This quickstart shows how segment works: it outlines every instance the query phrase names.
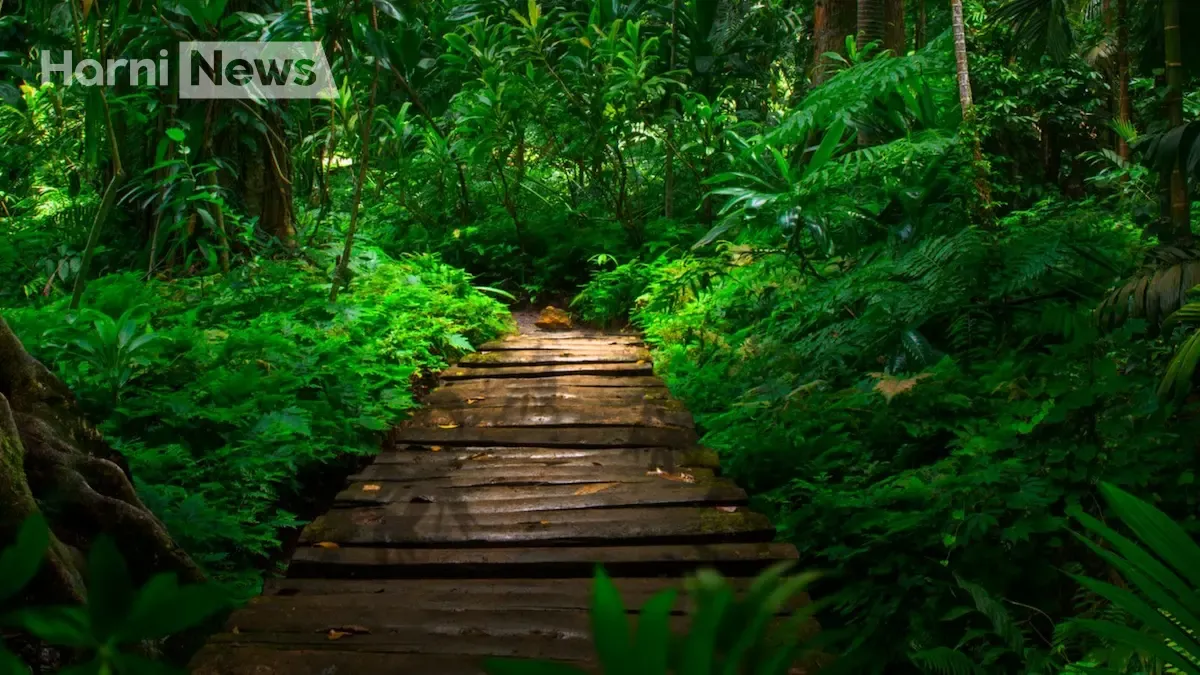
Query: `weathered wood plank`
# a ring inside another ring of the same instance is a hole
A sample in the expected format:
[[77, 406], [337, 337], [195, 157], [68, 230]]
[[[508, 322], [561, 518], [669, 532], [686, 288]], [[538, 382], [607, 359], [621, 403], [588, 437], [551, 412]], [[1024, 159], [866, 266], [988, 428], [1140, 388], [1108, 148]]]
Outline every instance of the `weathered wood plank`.
[[665, 384], [657, 377], [632, 375], [622, 376], [551, 374], [545, 377], [524, 379], [518, 378], [497, 378], [485, 376], [473, 379], [450, 379], [442, 387], [461, 391], [468, 388], [488, 389], [506, 391], [522, 389], [543, 389], [573, 387], [598, 388], [627, 388], [641, 390], [645, 393], [652, 393], [652, 390], [659, 390], [666, 396]]
[[258, 644], [208, 644], [195, 656], [189, 668], [194, 675], [376, 675], [484, 675], [479, 656], [467, 655], [442, 656], [423, 654], [404, 655], [379, 651], [347, 651], [340, 649], [287, 649]]
[[[458, 461], [416, 463], [387, 461], [374, 463], [375, 470], [367, 468], [352, 477], [357, 480], [379, 479], [406, 482], [439, 480], [465, 476], [491, 478], [499, 477], [523, 483], [556, 484], [563, 476], [571, 479], [592, 477], [592, 482], [601, 482], [601, 477], [617, 475], [625, 482], [646, 472], [660, 470], [673, 474], [685, 469], [704, 469], [700, 472], [686, 471], [694, 477], [711, 475], [711, 467], [703, 465], [680, 466], [680, 459], [669, 453], [654, 453], [642, 456], [639, 462], [617, 458], [606, 462], [604, 458], [549, 459], [540, 461], [524, 459], [507, 460], [490, 458], [485, 450]], [[638, 477], [638, 482], [646, 482]]]
[[[423, 630], [418, 627], [393, 629], [378, 633], [352, 634], [331, 642], [327, 632], [254, 632], [241, 630], [237, 633], [223, 633], [212, 638], [213, 643], [241, 647], [250, 646], [292, 651], [311, 650], [315, 653], [341, 652], [356, 653], [384, 653], [394, 658], [417, 657], [422, 664], [427, 658], [436, 663], [450, 656], [481, 661], [489, 657], [509, 657], [534, 658], [576, 663], [594, 653], [591, 639], [563, 632], [540, 635], [494, 635], [472, 631], [473, 626], [460, 627], [461, 632], [439, 633], [435, 630], [454, 630], [458, 627], [434, 626], [432, 630]], [[353, 675], [407, 675], [418, 672], [422, 675], [441, 675], [440, 671], [404, 671], [387, 669], [376, 671], [337, 671]], [[675, 620], [682, 627], [683, 621]]]
[[623, 348], [614, 346], [601, 348], [563, 349], [554, 350], [542, 349], [487, 351], [467, 355], [459, 362], [459, 366], [482, 367], [578, 364], [621, 363], [649, 362], [651, 358], [650, 352], [643, 348]]
[[448, 429], [437, 427], [408, 427], [395, 430], [391, 436], [392, 442], [424, 445], [527, 446], [592, 448], [614, 447], [689, 446], [696, 442], [696, 434], [688, 429], [622, 426], [604, 427], [480, 428], [462, 426]]
[[510, 336], [504, 339], [487, 342], [479, 346], [479, 351], [519, 350], [534, 349], [556, 349], [589, 347], [593, 348], [635, 346], [644, 344], [642, 337], [631, 335], [623, 335], [541, 334], [537, 336]]
[[[471, 518], [474, 514], [493, 513], [508, 513], [578, 509], [662, 506], [719, 506], [726, 507], [743, 505], [747, 498], [744, 492], [731, 482], [720, 480], [704, 485], [674, 484], [655, 485], [610, 483], [586, 483], [578, 485], [432, 490], [419, 485], [398, 487], [394, 484], [357, 483], [338, 495], [334, 507], [369, 506], [383, 506], [400, 513], [412, 513], [437, 518]], [[474, 500], [475, 495], [492, 497]], [[379, 487], [374, 491], [364, 489], [368, 487]]]
[[652, 474], [661, 466], [646, 470], [630, 467], [563, 466], [543, 466], [535, 464], [481, 468], [473, 471], [451, 472], [435, 477], [429, 477], [412, 471], [411, 467], [394, 464], [371, 464], [349, 478], [354, 482], [389, 482], [417, 484], [426, 489], [509, 485], [514, 486], [535, 486], [611, 482], [635, 484], [657, 484], [665, 481], [692, 482], [705, 482], [713, 476], [711, 470], [698, 468], [688, 469], [684, 475]]
[[[466, 608], [483, 608], [495, 610], [590, 610], [594, 583], [588, 578], [571, 579], [401, 579], [379, 580], [319, 579], [272, 579], [265, 582], [262, 597], [252, 601], [256, 609], [265, 610], [277, 602], [286, 602], [310, 609], [313, 616], [321, 616], [324, 608], [339, 610], [369, 603], [404, 608], [447, 610]], [[680, 593], [672, 609], [672, 614], [686, 614], [693, 608], [681, 578], [617, 578], [612, 580], [623, 600], [627, 613], [636, 614], [646, 601], [663, 590], [672, 589]], [[779, 610], [779, 614], [788, 614], [811, 603], [807, 593], [797, 593]], [[748, 591], [754, 580], [749, 578], [729, 578], [726, 583], [739, 596]], [[232, 619], [226, 626], [238, 625]]]
[[576, 404], [562, 404], [530, 406], [514, 402], [507, 406], [449, 409], [427, 409], [416, 412], [403, 427], [423, 427], [457, 425], [462, 427], [493, 428], [591, 426], [635, 426], [693, 428], [694, 424], [690, 412], [667, 410], [651, 404], [600, 407]]
[[479, 468], [518, 463], [553, 465], [601, 466], [610, 467], [620, 466], [639, 467], [649, 471], [660, 467], [673, 472], [678, 467], [719, 469], [719, 457], [715, 451], [697, 447], [680, 449], [659, 447], [604, 449], [517, 447], [447, 447], [433, 453], [428, 447], [417, 445], [385, 450], [375, 457], [374, 464], [399, 464], [444, 467], [449, 471], [465, 467]]
[[759, 542], [731, 544], [570, 547], [454, 548], [415, 548], [347, 547], [332, 549], [312, 547], [297, 548], [288, 570], [289, 577], [355, 578], [524, 578], [535, 576], [542, 578], [591, 577], [596, 564], [603, 564], [612, 576], [637, 576], [682, 575], [702, 567], [709, 567], [731, 576], [750, 576], [776, 562], [798, 558], [795, 548], [787, 544]]
[[340, 545], [371, 546], [413, 545], [420, 546], [553, 546], [661, 544], [706, 544], [769, 541], [775, 536], [774, 528], [763, 515], [744, 510], [729, 513], [715, 508], [664, 507], [653, 509], [640, 508], [563, 510], [534, 512], [461, 514], [457, 517], [443, 518], [423, 515], [393, 514], [382, 508], [360, 508], [330, 511], [311, 522], [301, 534], [300, 543], [334, 542]]
[[649, 376], [653, 374], [653, 364], [647, 363], [610, 363], [549, 365], [535, 366], [453, 367], [440, 374], [441, 379], [446, 381], [488, 378], [536, 378], [575, 375], [602, 375], [611, 377], [632, 376]]
[[[619, 387], [592, 387], [560, 386], [539, 378], [540, 386], [496, 386], [490, 388], [472, 388], [464, 381], [457, 385], [441, 387], [426, 395], [425, 402], [432, 408], [447, 410], [466, 408], [475, 409], [493, 407], [559, 405], [586, 405], [590, 407], [617, 407], [633, 405], [654, 405], [669, 410], [686, 410], [685, 406], [679, 401], [670, 397], [665, 389], [657, 388]], [[514, 384], [520, 380], [504, 381], [508, 385]]]

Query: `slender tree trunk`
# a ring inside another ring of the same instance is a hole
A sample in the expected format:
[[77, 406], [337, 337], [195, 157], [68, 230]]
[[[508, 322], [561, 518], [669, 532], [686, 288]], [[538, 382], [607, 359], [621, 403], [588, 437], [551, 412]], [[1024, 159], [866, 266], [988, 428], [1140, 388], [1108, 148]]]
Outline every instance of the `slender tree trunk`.
[[[1183, 124], [1183, 112], [1182, 97], [1185, 78], [1182, 61], [1182, 48], [1180, 26], [1180, 0], [1163, 0], [1165, 49], [1166, 55], [1166, 77], [1168, 90], [1166, 102], [1168, 122], [1172, 129]], [[1170, 204], [1171, 228], [1169, 239], [1174, 240], [1190, 238], [1191, 234], [1190, 219], [1190, 202], [1186, 177], [1181, 169], [1183, 154], [1181, 153], [1180, 160], [1172, 171], [1170, 179]]]
[[[336, 302], [340, 286], [348, 281], [346, 277], [361, 209], [360, 203], [368, 169], [371, 134], [376, 104], [379, 77], [382, 67], [377, 57], [371, 87], [368, 107], [363, 124], [361, 141], [362, 145], [359, 163], [359, 169], [352, 202], [350, 218], [343, 250], [336, 268], [329, 298], [330, 302]], [[372, 24], [377, 28], [377, 11], [372, 7]]]
[[113, 174], [106, 188], [94, 219], [75, 280], [69, 308], [73, 310], [79, 307], [96, 247], [99, 241], [99, 235], [114, 203], [117, 190], [123, 182], [125, 175], [113, 122], [105, 91], [101, 88], [100, 97], [112, 156]]
[[[676, 108], [676, 100], [673, 92], [668, 99], [668, 108], [672, 118], [668, 120], [666, 129], [667, 141], [665, 153], [664, 180], [664, 215], [667, 219], [673, 216], [673, 201], [675, 181], [674, 164], [675, 166], [674, 135], [675, 120], [673, 114]], [[672, 4], [671, 21], [671, 38], [669, 58], [669, 70], [674, 71], [676, 64], [678, 33], [677, 23], [679, 0], [674, 0]]]
[[886, 31], [885, 10], [886, 0], [857, 0], [857, 46], [860, 51], [868, 44], [872, 42], [880, 42], [884, 40]]
[[962, 111], [964, 131], [972, 136], [976, 175], [976, 187], [984, 217], [987, 218], [990, 211], [990, 187], [984, 174], [983, 161], [981, 145], [974, 126], [975, 115], [969, 70], [962, 0], [951, 0], [952, 27], [954, 39], [954, 46], [960, 103]]
[[812, 82], [816, 86], [827, 80], [833, 71], [822, 57], [827, 53], [835, 53], [846, 56], [846, 36], [854, 34], [856, 27], [856, 11], [854, 0], [816, 0], [814, 12], [814, 32], [815, 52], [813, 60]]
[[927, 19], [926, 0], [917, 0], [917, 14], [914, 32], [915, 49], [919, 50], [925, 47], [927, 43]]
[[[1129, 88], [1130, 84], [1129, 46], [1128, 5], [1128, 0], [1117, 0], [1117, 53], [1118, 75], [1118, 120], [1124, 124], [1128, 124], [1132, 117], [1132, 108]], [[1128, 144], [1122, 136], [1118, 135], [1118, 152], [1121, 158], [1127, 161], [1131, 159], [1131, 152]]]
[[885, 0], [884, 10], [885, 28], [883, 47], [896, 55], [903, 55], [907, 53], [907, 38], [905, 16], [905, 0]]

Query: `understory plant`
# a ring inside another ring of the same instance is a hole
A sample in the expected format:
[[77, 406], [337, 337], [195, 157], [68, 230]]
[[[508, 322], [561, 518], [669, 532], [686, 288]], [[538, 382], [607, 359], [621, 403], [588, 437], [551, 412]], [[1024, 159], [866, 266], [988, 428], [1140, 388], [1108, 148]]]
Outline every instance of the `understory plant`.
[[503, 305], [474, 288], [468, 275], [426, 254], [392, 259], [376, 249], [362, 246], [350, 266], [355, 281], [336, 305], [325, 302], [328, 285], [322, 268], [302, 262], [258, 261], [222, 279], [147, 284], [134, 274], [103, 277], [91, 283], [81, 313], [67, 312], [62, 301], [34, 310], [5, 310], [5, 317], [36, 356], [51, 364], [76, 392], [112, 445], [127, 457], [142, 498], [197, 560], [221, 579], [240, 582], [242, 594], [254, 591], [259, 569], [277, 553], [282, 529], [296, 527], [297, 490], [333, 460], [376, 452], [383, 433], [415, 406], [413, 388], [425, 374], [441, 369], [482, 341], [508, 330], [509, 315]]

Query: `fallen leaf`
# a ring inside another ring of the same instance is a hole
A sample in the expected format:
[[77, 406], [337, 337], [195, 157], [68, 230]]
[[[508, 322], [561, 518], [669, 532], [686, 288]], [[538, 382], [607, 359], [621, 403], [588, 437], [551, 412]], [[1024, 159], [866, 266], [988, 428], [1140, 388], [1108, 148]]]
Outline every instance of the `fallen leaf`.
[[458, 426], [460, 425], [451, 423], [452, 424], [439, 424], [438, 427], [442, 429], [453, 429], [458, 428]]
[[472, 405], [480, 401], [485, 399], [485, 397], [476, 397], [474, 398], [468, 398], [466, 402], [467, 402], [468, 405]]
[[348, 625], [339, 625], [328, 628], [329, 631], [333, 631], [342, 632], [348, 634], [370, 634], [371, 630], [365, 626], [354, 624]]
[[879, 379], [874, 388], [874, 390], [882, 394], [888, 403], [897, 395], [909, 392], [914, 388], [919, 381], [932, 376], [930, 373], [922, 373], [911, 378], [904, 379], [898, 378], [882, 373], [870, 373], [870, 375]]
[[613, 482], [606, 483], [599, 483], [587, 484], [577, 489], [574, 493], [575, 496], [590, 495], [615, 487], [619, 483]]
[[646, 364], [646, 361], [641, 359], [639, 359], [636, 363], [635, 365], [640, 366], [641, 366]]
[[329, 628], [326, 633], [328, 640], [337, 640], [347, 636], [358, 634], [369, 634], [371, 631], [365, 627], [358, 625], [348, 625]]
[[362, 486], [362, 491], [368, 492], [372, 492], [381, 490], [381, 485], [375, 484], [367, 484]]
[[433, 452], [438, 452], [442, 450], [442, 446], [430, 446], [430, 450]]
[[665, 479], [680, 482], [691, 483], [695, 483], [695, 478], [693, 475], [683, 472], [677, 474], [673, 474], [665, 471], [660, 467], [652, 471], [648, 471], [645, 475], [656, 475]]
[[490, 453], [484, 452], [480, 452], [472, 455], [467, 458], [468, 461], [477, 461], [489, 459], [493, 457]]
[[340, 546], [336, 543], [328, 541], [321, 541], [313, 544], [314, 547], [317, 547], [329, 549], [336, 549]]
[[546, 526], [550, 525], [550, 521], [546, 520], [542, 520], [538, 523], [544, 526]]
[[231, 630], [231, 633], [235, 634], [239, 634], [241, 632], [240, 631], [239, 627], [235, 626], [233, 626]]
[[737, 506], [715, 506], [716, 510], [727, 513], [732, 513], [737, 511]]

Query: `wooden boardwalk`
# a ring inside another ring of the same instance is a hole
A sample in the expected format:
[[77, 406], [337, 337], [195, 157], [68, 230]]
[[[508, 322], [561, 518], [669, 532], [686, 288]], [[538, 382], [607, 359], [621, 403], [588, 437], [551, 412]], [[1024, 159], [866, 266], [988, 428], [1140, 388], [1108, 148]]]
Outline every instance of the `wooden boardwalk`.
[[488, 656], [538, 657], [589, 664], [593, 657], [588, 614], [593, 568], [599, 561], [614, 575], [631, 610], [696, 567], [712, 566], [731, 576], [748, 577], [777, 560], [797, 557], [794, 547], [773, 542], [775, 531], [766, 518], [747, 509], [744, 491], [715, 474], [715, 456], [696, 447], [691, 416], [653, 375], [649, 355], [637, 336], [537, 332], [490, 343], [442, 375], [443, 385], [428, 396], [428, 406], [395, 432], [388, 447], [338, 495], [334, 508], [306, 527], [286, 579], [268, 582], [263, 596], [232, 616], [224, 632], [213, 637], [192, 662], [193, 672], [209, 675], [480, 675], [480, 660]]

